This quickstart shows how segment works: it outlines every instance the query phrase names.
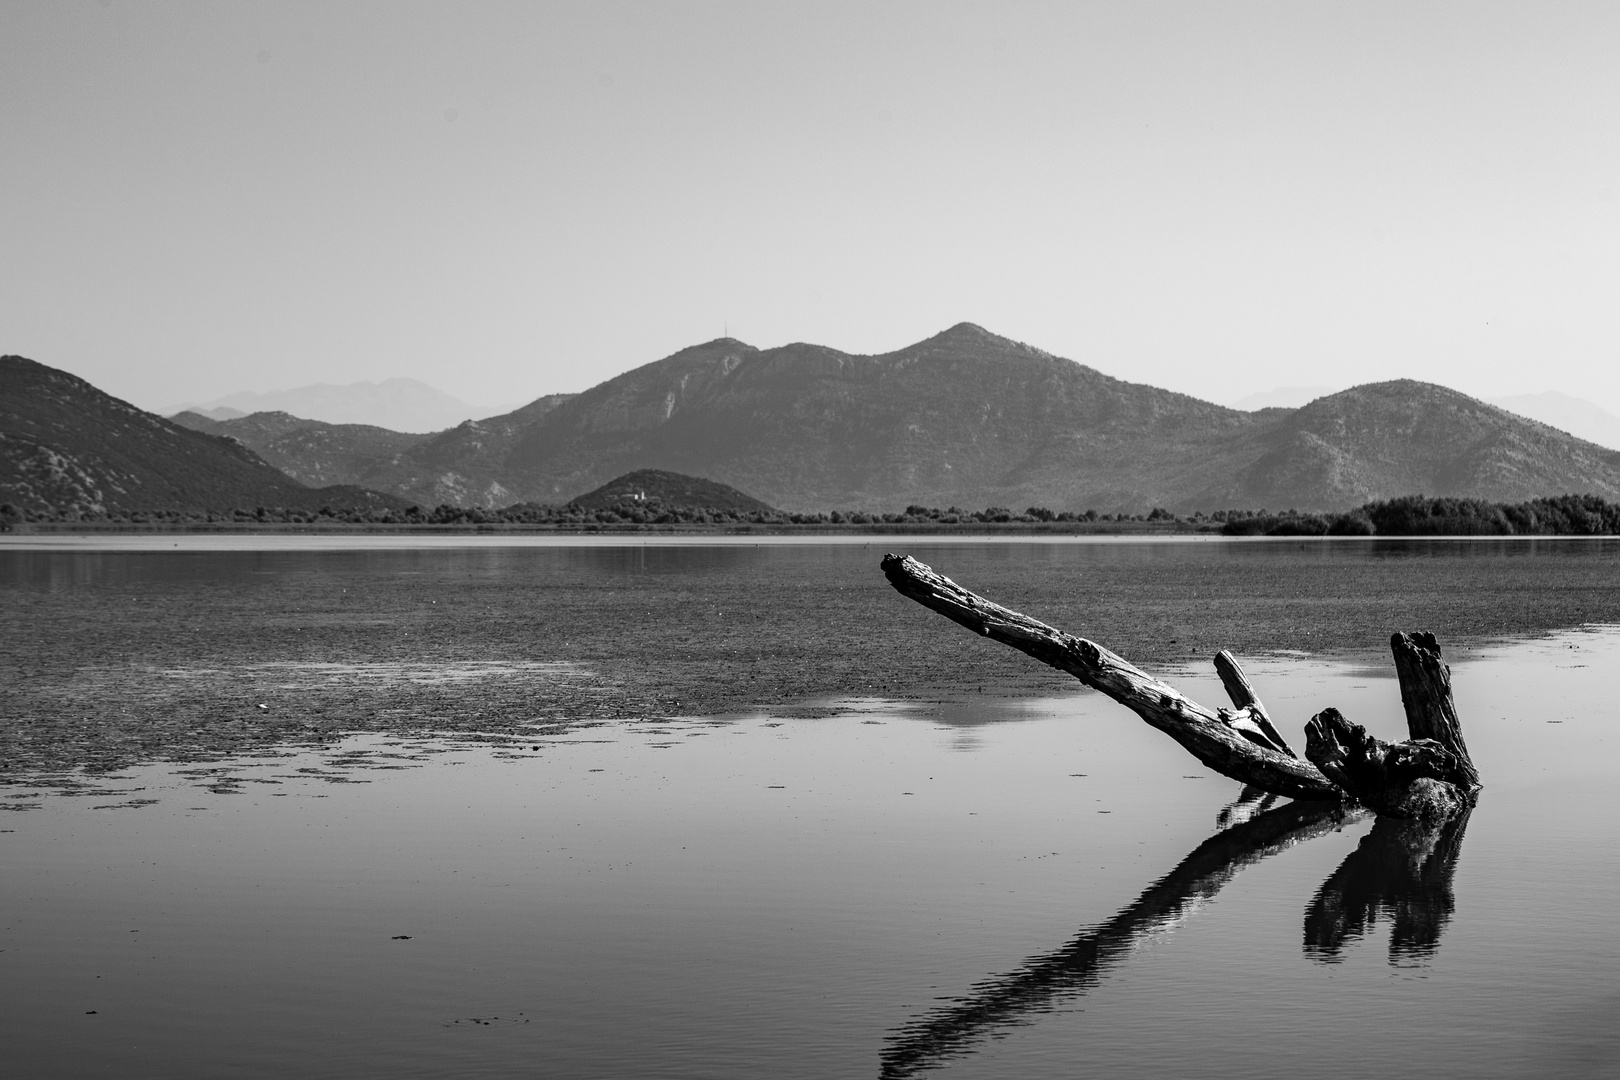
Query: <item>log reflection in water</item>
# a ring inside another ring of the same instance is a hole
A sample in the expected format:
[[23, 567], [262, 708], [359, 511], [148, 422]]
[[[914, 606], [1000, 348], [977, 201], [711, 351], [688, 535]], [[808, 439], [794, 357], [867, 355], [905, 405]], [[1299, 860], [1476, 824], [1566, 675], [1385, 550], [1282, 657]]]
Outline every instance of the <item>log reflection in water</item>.
[[1170, 872], [1109, 921], [1079, 935], [1057, 951], [1032, 957], [1013, 972], [984, 981], [962, 998], [898, 1029], [880, 1055], [880, 1077], [907, 1077], [969, 1052], [976, 1043], [993, 1035], [997, 1029], [1030, 1022], [1035, 1015], [1051, 1011], [1056, 1000], [1088, 991], [1145, 937], [1173, 924], [1216, 895], [1240, 870], [1296, 844], [1342, 827], [1359, 814], [1336, 803], [1303, 800], [1264, 810], [1274, 796], [1259, 800], [1259, 793], [1246, 791], [1244, 797], [1222, 813], [1222, 825], [1255, 808], [1262, 811], [1211, 836]]
[[1391, 964], [1422, 964], [1432, 955], [1455, 907], [1452, 884], [1469, 813], [1466, 809], [1440, 823], [1380, 817], [1358, 846], [1323, 884], [1305, 913], [1303, 949], [1308, 957], [1327, 963], [1339, 962], [1346, 945], [1365, 935], [1381, 917], [1393, 919], [1389, 950]]

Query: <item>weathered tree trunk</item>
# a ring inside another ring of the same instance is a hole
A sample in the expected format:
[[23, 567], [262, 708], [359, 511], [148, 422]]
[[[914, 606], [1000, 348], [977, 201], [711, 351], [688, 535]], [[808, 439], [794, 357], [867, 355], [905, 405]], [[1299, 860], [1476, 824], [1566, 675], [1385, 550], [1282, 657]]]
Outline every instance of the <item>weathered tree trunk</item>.
[[1457, 757], [1432, 739], [1415, 739], [1399, 743], [1386, 743], [1368, 734], [1363, 727], [1351, 723], [1331, 707], [1313, 717], [1307, 726], [1306, 756], [1346, 794], [1383, 815], [1399, 818], [1443, 819], [1472, 803], [1475, 790]]
[[1391, 643], [1411, 739], [1432, 739], [1457, 759], [1461, 772], [1455, 782], [1476, 789], [1480, 786], [1480, 780], [1464, 742], [1452, 694], [1449, 667], [1442, 662], [1440, 648], [1433, 634], [1420, 632], [1412, 634], [1394, 633]]
[[1237, 664], [1228, 655], [1223, 675], [1238, 711], [1211, 710], [1186, 698], [1174, 688], [1150, 676], [1096, 643], [1069, 635], [1029, 617], [981, 598], [912, 558], [887, 555], [881, 565], [889, 581], [902, 594], [980, 634], [1013, 647], [1070, 674], [1136, 712], [1146, 722], [1171, 736], [1208, 767], [1226, 776], [1274, 794], [1301, 799], [1340, 799], [1342, 793], [1317, 767], [1294, 756], [1278, 736]]
[[1408, 723], [1409, 741], [1391, 744], [1375, 738], [1331, 708], [1314, 716], [1307, 726], [1307, 757], [1349, 795], [1385, 816], [1441, 821], [1472, 805], [1481, 783], [1464, 742], [1453, 699], [1448, 671], [1432, 633], [1392, 634], [1391, 645]]
[[916, 560], [890, 554], [882, 560], [882, 570], [898, 592], [964, 626], [1066, 672], [1136, 712], [1143, 720], [1169, 735], [1212, 770], [1260, 790], [1297, 799], [1353, 799], [1387, 816], [1441, 819], [1472, 803], [1479, 781], [1464, 744], [1451, 693], [1449, 674], [1431, 634], [1396, 634], [1392, 640], [1412, 741], [1390, 745], [1374, 738], [1330, 708], [1316, 715], [1307, 726], [1306, 761], [1298, 758], [1278, 732], [1236, 660], [1224, 650], [1213, 661], [1236, 710], [1205, 708], [1094, 642], [1073, 636], [978, 596]]

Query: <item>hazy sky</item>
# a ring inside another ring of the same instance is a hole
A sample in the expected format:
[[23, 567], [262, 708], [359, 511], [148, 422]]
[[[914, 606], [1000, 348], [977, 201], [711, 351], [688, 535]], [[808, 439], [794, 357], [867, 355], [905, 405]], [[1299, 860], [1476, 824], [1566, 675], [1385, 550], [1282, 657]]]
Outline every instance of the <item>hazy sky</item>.
[[858, 353], [894, 350], [964, 319], [1126, 378], [1226, 401], [1282, 384], [1340, 385], [1411, 375], [1483, 396], [1558, 388], [1620, 411], [1620, 4], [1348, 3], [599, 3], [154, 3], [7, 0], [0, 7], [0, 348], [69, 370], [146, 408], [307, 383], [413, 376], [475, 402], [503, 403], [579, 388], [725, 332], [763, 348], [803, 339]]

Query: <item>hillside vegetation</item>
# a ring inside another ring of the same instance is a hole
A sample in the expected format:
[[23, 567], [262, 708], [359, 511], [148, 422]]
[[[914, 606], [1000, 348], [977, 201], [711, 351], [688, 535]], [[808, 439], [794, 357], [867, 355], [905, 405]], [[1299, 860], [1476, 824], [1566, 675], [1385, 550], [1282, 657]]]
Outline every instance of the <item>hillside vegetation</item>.
[[16, 508], [93, 516], [126, 510], [200, 511], [241, 506], [319, 507], [323, 505], [374, 508], [405, 505], [399, 499], [350, 486], [306, 487], [272, 466], [236, 440], [190, 430], [106, 394], [80, 378], [18, 356], [0, 356], [0, 501]]

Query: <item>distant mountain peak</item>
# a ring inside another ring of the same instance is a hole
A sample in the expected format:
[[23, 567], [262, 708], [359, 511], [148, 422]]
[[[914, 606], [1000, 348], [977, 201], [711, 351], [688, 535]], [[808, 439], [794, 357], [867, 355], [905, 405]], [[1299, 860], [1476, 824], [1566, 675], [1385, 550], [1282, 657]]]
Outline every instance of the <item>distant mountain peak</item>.
[[430, 432], [450, 428], [468, 418], [480, 419], [507, 410], [474, 405], [413, 378], [393, 377], [378, 382], [362, 381], [345, 384], [317, 383], [282, 391], [262, 392], [246, 391], [170, 412], [189, 411], [218, 420], [233, 418], [218, 411], [223, 407], [242, 415], [273, 411], [286, 412], [303, 419], [335, 424], [362, 424], [409, 432]]
[[685, 347], [670, 355], [672, 356], [705, 355], [734, 351], [754, 352], [758, 351], [755, 347], [737, 338], [729, 336], [723, 336]]
[[916, 350], [930, 351], [943, 349], [961, 353], [1015, 353], [1049, 360], [1058, 358], [1050, 352], [995, 333], [977, 324], [964, 321], [956, 324], [939, 333], [900, 352], [904, 353]]
[[1400, 407], [1443, 404], [1448, 406], [1474, 408], [1494, 412], [1507, 412], [1496, 405], [1441, 384], [1408, 378], [1402, 378], [1358, 385], [1320, 399], [1307, 407], [1313, 407], [1320, 403], [1354, 400], [1387, 402]]
[[1337, 393], [1339, 388], [1316, 385], [1288, 385], [1250, 394], [1229, 403], [1231, 408], [1250, 412], [1270, 408], [1296, 409], [1316, 400]]
[[1004, 347], [1022, 347], [1020, 343], [992, 332], [976, 324], [964, 321], [958, 323], [918, 344], [921, 345], [949, 345], [969, 348], [990, 345]]

